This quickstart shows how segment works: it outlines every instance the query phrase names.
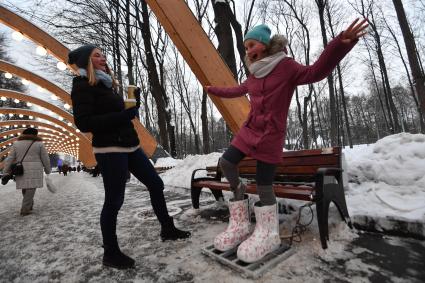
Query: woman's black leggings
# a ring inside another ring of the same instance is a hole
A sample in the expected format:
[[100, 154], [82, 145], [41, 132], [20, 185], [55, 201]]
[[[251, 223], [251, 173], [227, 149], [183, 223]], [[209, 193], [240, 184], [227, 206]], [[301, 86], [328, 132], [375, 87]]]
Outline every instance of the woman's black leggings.
[[[220, 165], [224, 174], [226, 178], [229, 182], [232, 189], [235, 195], [235, 200], [239, 200], [243, 199], [243, 192], [237, 191], [239, 187], [240, 180], [239, 179], [239, 174], [237, 166], [238, 164], [246, 155], [234, 146], [230, 145], [229, 147], [220, 159]], [[257, 160], [256, 175], [257, 191], [259, 195], [261, 203], [265, 205], [270, 205], [276, 203], [276, 199], [273, 190], [272, 185], [275, 175], [276, 165]]]
[[99, 153], [95, 155], [101, 173], [103, 178], [105, 193], [105, 200], [101, 214], [100, 221], [104, 245], [113, 246], [117, 246], [116, 226], [118, 213], [124, 201], [126, 181], [128, 170], [140, 181], [146, 186], [149, 192], [152, 207], [160, 223], [163, 225], [169, 222], [169, 216], [163, 192], [164, 186], [162, 179], [158, 175], [155, 169], [147, 157], [140, 148], [135, 151], [130, 153]]

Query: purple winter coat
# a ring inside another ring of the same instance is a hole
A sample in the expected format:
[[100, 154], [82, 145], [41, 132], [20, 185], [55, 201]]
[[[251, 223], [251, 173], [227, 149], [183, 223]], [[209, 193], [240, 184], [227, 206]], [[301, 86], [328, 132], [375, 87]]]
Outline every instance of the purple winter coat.
[[339, 35], [328, 44], [318, 59], [313, 65], [307, 66], [301, 65], [293, 59], [286, 57], [266, 76], [262, 78], [256, 78], [251, 74], [240, 86], [227, 88], [217, 87], [210, 87], [208, 91], [214, 95], [225, 98], [233, 98], [249, 94], [251, 108], [247, 119], [231, 143], [234, 146], [247, 155], [258, 160], [268, 163], [276, 164], [281, 162], [282, 153], [286, 132], [287, 120], [287, 116], [291, 101], [295, 88], [299, 85], [308, 84], [320, 81], [328, 76], [340, 61], [354, 46], [357, 42], [346, 44], [341, 41], [341, 35]]

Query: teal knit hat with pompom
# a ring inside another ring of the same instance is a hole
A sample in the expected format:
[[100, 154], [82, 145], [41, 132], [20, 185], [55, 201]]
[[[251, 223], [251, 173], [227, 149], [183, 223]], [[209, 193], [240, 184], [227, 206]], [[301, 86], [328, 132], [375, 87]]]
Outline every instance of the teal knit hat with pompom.
[[266, 25], [265, 24], [261, 24], [252, 28], [252, 29], [247, 32], [244, 38], [244, 42], [245, 41], [249, 39], [253, 39], [263, 43], [263, 44], [268, 45], [270, 41], [271, 32], [270, 28]]

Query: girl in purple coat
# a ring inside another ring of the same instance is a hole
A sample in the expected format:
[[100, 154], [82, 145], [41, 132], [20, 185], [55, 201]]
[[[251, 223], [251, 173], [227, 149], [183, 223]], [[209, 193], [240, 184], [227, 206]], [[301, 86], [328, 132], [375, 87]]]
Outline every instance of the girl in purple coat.
[[[276, 35], [270, 38], [271, 32], [265, 24], [254, 27], [245, 35], [244, 42], [247, 56], [246, 61], [251, 73], [243, 83], [236, 87], [219, 87], [205, 86], [207, 92], [220, 97], [230, 98], [242, 96], [248, 93], [250, 100], [251, 108], [247, 119], [227, 150], [220, 159], [220, 165], [225, 176], [229, 182], [234, 195], [233, 199], [229, 201], [230, 218], [228, 228], [214, 239], [214, 245], [216, 249], [223, 251], [229, 250], [239, 245], [237, 252], [238, 258], [246, 262], [255, 262], [280, 246], [279, 227], [277, 213], [276, 198], [272, 187], [276, 166], [280, 162], [285, 138], [287, 116], [292, 96], [297, 86], [317, 82], [327, 77], [342, 59], [354, 46], [360, 37], [366, 34], [365, 30], [367, 26], [366, 19], [359, 22], [357, 18], [348, 28], [329, 43], [315, 63], [305, 67], [286, 55], [287, 39], [280, 35]], [[245, 185], [240, 181], [237, 165], [246, 156], [251, 156], [257, 160], [256, 180], [260, 201], [255, 204], [254, 208], [256, 219], [256, 225], [254, 232], [250, 235], [248, 211], [248, 201], [245, 195]]]

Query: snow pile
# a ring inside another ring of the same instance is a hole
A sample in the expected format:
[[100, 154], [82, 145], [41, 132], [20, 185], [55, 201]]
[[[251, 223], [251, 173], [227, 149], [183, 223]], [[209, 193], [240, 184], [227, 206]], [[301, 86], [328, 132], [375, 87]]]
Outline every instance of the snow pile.
[[425, 223], [425, 135], [419, 134], [400, 133], [395, 135], [385, 137], [372, 146], [363, 146], [352, 149], [344, 150], [348, 166], [347, 171], [350, 184], [346, 190], [348, 204], [350, 212], [355, 215], [379, 216], [384, 218], [389, 216], [404, 219], [417, 220]]
[[[190, 155], [180, 162], [173, 168], [166, 171], [166, 172], [160, 175], [163, 180], [165, 185], [177, 187], [190, 188], [191, 175], [194, 170], [204, 168], [207, 166], [213, 166], [217, 165], [218, 159], [221, 157], [222, 153], [215, 152], [207, 155]], [[156, 166], [173, 166], [168, 164], [165, 159], [159, 159], [155, 165]], [[206, 176], [206, 172], [202, 170], [195, 175], [198, 176]], [[156, 165], [161, 164], [163, 165]]]

